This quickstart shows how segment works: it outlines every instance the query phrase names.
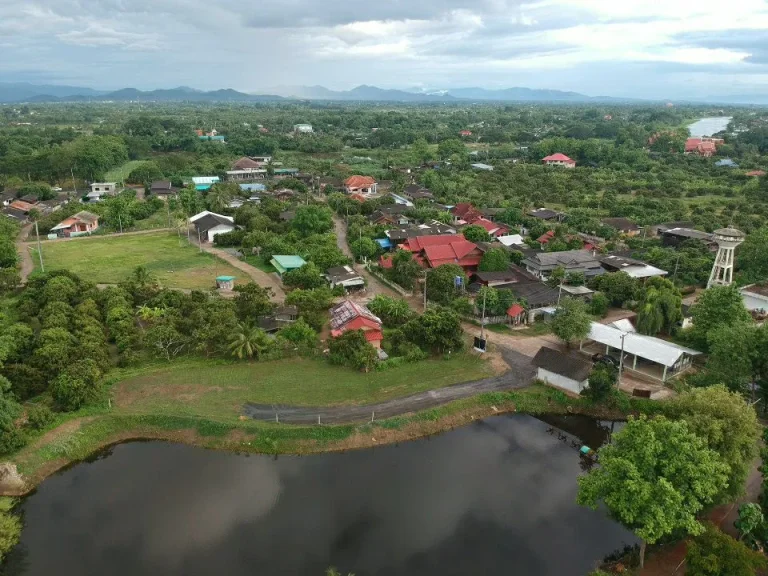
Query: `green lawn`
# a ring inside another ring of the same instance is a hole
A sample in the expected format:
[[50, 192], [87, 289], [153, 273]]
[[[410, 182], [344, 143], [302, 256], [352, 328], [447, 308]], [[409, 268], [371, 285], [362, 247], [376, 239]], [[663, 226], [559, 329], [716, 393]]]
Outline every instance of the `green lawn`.
[[126, 162], [126, 163], [107, 172], [104, 179], [105, 182], [124, 182], [131, 171], [145, 163], [145, 160], [134, 160]]
[[[215, 287], [215, 278], [219, 275], [230, 275], [243, 278], [243, 273], [209, 254], [200, 252], [198, 248], [191, 246], [183, 236], [179, 238], [176, 233], [159, 232], [140, 235], [93, 237], [67, 241], [52, 241], [42, 243], [43, 258], [46, 270], [67, 269], [95, 283], [114, 284], [126, 279], [137, 266], [144, 265], [165, 287], [185, 289], [207, 289]], [[36, 248], [31, 248], [35, 265], [39, 268]]]
[[257, 403], [320, 406], [372, 403], [488, 376], [493, 372], [489, 363], [468, 354], [458, 354], [446, 360], [438, 359], [402, 365], [385, 371], [365, 373], [332, 365], [325, 360], [291, 359], [267, 362], [239, 363], [214, 363], [202, 361], [190, 361], [151, 371], [144, 371], [124, 379], [112, 387], [115, 413], [127, 415], [173, 415], [236, 423], [244, 403]]
[[255, 267], [263, 271], [269, 273], [273, 273], [277, 270], [267, 261], [261, 256], [253, 255], [248, 255], [245, 257], [245, 261]]

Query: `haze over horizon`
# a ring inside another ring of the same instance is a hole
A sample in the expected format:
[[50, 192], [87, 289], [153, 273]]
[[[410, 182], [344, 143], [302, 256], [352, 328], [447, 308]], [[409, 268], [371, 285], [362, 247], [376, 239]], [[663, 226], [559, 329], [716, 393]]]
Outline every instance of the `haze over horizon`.
[[442, 89], [475, 86], [492, 89], [521, 87], [575, 91], [587, 95], [658, 99], [764, 94], [768, 85], [768, 3], [758, 0], [681, 2], [582, 0], [423, 0], [414, 3], [397, 0], [378, 4], [356, 0], [265, 0], [251, 6], [229, 0], [189, 0], [183, 4], [170, 0], [36, 0], [0, 5], [0, 81], [79, 85], [108, 91], [130, 86], [145, 90], [186, 85], [205, 90], [229, 87], [249, 93], [264, 93], [277, 86], [318, 85], [341, 91], [363, 84], [402, 89]]

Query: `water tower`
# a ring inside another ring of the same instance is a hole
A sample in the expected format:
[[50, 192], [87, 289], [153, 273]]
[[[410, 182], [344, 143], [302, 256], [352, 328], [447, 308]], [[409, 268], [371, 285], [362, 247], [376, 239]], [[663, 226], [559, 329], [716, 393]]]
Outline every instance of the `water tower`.
[[728, 286], [732, 284], [733, 278], [734, 256], [735, 248], [743, 242], [745, 237], [744, 233], [733, 228], [722, 228], [714, 231], [714, 240], [718, 245], [718, 250], [710, 277], [706, 288], [714, 286]]

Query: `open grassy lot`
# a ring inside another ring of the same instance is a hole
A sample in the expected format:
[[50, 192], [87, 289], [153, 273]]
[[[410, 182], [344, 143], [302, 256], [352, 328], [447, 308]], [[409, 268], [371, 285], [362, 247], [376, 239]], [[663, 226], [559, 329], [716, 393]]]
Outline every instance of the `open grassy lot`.
[[[185, 237], [180, 238], [175, 233], [160, 232], [148, 234], [85, 238], [67, 241], [52, 241], [41, 244], [46, 270], [68, 269], [93, 282], [107, 284], [117, 283], [127, 278], [136, 267], [142, 265], [157, 277], [163, 286], [184, 289], [206, 289], [214, 287], [216, 275], [232, 275], [243, 279], [243, 273], [209, 254], [199, 252], [199, 248], [189, 245]], [[36, 250], [33, 246], [32, 250], [35, 264], [39, 265]]]
[[134, 161], [129, 161], [122, 165], [111, 170], [106, 173], [104, 181], [107, 182], [123, 182], [134, 169], [146, 163], [146, 161], [140, 160], [132, 160]]
[[277, 270], [266, 260], [262, 256], [258, 255], [247, 255], [244, 259], [247, 263], [263, 271], [269, 273], [273, 273]]
[[115, 411], [126, 414], [160, 414], [203, 418], [220, 421], [237, 422], [243, 405], [248, 402], [258, 403], [321, 406], [352, 404], [368, 404], [489, 376], [492, 372], [492, 364], [469, 354], [458, 354], [447, 360], [438, 359], [402, 365], [385, 371], [365, 373], [329, 364], [325, 361], [299, 358], [267, 362], [243, 363], [216, 363], [192, 361], [129, 376], [111, 387]]

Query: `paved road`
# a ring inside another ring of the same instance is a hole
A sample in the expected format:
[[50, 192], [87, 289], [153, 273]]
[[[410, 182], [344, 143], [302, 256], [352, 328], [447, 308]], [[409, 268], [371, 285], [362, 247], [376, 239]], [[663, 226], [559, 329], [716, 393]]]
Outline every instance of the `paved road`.
[[457, 384], [379, 403], [359, 406], [317, 407], [304, 407], [277, 405], [247, 404], [243, 407], [243, 414], [257, 420], [274, 421], [277, 413], [280, 422], [291, 424], [317, 424], [319, 415], [321, 424], [339, 424], [369, 421], [373, 413], [377, 419], [392, 417], [443, 405], [453, 401], [486, 392], [513, 389], [528, 385], [533, 377], [534, 371], [529, 357], [512, 350], [504, 348], [501, 354], [511, 369], [499, 376]]

